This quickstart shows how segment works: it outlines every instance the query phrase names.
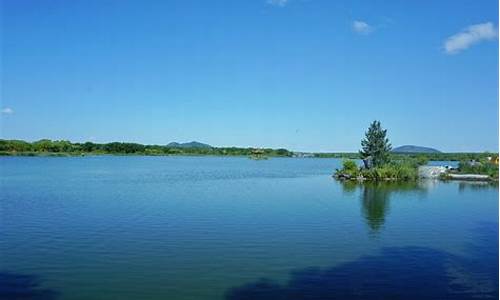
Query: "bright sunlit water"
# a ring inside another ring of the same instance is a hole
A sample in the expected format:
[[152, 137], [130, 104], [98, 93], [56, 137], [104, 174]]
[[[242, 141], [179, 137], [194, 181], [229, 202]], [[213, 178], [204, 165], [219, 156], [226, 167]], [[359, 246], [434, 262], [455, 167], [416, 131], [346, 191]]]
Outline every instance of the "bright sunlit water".
[[61, 158], [24, 157], [0, 157], [0, 299], [201, 299], [455, 299], [498, 298], [498, 187], [494, 185], [430, 181], [414, 184], [345, 185], [333, 180], [331, 175], [341, 161], [333, 159], [303, 159], [279, 158], [257, 161], [246, 158], [216, 157], [179, 157], [101, 156]]

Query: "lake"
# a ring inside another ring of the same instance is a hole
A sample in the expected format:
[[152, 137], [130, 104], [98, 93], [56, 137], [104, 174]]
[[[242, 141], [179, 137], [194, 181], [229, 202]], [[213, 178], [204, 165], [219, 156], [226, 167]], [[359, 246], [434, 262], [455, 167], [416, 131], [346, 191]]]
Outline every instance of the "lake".
[[385, 184], [371, 185], [341, 184], [330, 177], [341, 161], [336, 159], [278, 158], [257, 161], [239, 157], [180, 157], [97, 156], [60, 158], [40, 157], [0, 157], [0, 299], [274, 299], [498, 299], [498, 189], [497, 185], [429, 181], [413, 184]]

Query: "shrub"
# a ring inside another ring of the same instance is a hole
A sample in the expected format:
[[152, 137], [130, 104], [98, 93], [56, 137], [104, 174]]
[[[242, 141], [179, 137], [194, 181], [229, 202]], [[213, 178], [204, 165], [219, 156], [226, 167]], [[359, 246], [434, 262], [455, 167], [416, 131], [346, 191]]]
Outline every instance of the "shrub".
[[361, 172], [361, 176], [368, 180], [376, 181], [380, 179], [380, 175], [378, 171], [378, 168], [373, 168], [369, 169], [363, 169]]
[[392, 163], [388, 164], [385, 164], [379, 167], [368, 169], [362, 169], [359, 174], [366, 179], [372, 181], [390, 180], [409, 181], [418, 179], [418, 172], [416, 167], [409, 163]]
[[397, 179], [398, 167], [394, 165], [391, 165], [387, 164], [382, 166], [377, 170], [378, 172], [379, 178], [384, 179]]
[[408, 164], [401, 164], [396, 167], [396, 178], [400, 180], [405, 180], [405, 181], [418, 179], [418, 169], [417, 171], [418, 166], [412, 166]]
[[467, 161], [460, 161], [459, 166], [459, 172], [463, 174], [479, 174], [488, 175], [493, 178], [496, 179], [498, 178], [499, 169], [498, 165], [495, 164], [487, 160], [480, 160], [479, 163], [473, 164]]
[[336, 171], [336, 175], [347, 175], [354, 178], [358, 176], [359, 174], [359, 169], [355, 161], [351, 160], [344, 160], [342, 165], [342, 169], [339, 170], [338, 168]]
[[357, 171], [358, 169], [357, 164], [352, 160], [344, 160], [343, 163], [343, 170], [348, 171]]

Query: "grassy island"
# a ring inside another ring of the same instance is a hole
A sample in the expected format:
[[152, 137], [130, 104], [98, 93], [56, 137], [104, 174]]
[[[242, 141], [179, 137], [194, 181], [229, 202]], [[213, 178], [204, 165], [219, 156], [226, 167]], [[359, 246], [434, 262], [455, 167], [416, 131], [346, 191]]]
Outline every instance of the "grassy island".
[[337, 179], [345, 180], [372, 181], [413, 181], [418, 179], [418, 167], [426, 163], [427, 162], [409, 158], [408, 159], [398, 160], [393, 160], [379, 166], [367, 168], [358, 166], [354, 160], [344, 160], [343, 163], [342, 169], [337, 169], [334, 175]]
[[392, 181], [398, 180], [403, 181], [416, 180], [418, 177], [418, 166], [427, 162], [416, 159], [412, 159], [404, 157], [396, 160], [392, 158], [390, 154], [392, 147], [387, 136], [387, 131], [382, 128], [379, 121], [373, 121], [365, 134], [365, 138], [361, 142], [362, 149], [359, 151], [359, 155], [363, 162], [364, 166], [360, 167], [352, 160], [345, 160], [341, 169], [336, 170], [334, 176], [339, 179], [364, 181], [362, 180], [379, 181], [383, 180]]

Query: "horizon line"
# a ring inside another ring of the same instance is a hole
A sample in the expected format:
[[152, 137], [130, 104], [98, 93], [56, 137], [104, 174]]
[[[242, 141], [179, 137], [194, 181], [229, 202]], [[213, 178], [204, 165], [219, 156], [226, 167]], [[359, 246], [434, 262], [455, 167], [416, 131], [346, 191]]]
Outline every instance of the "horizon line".
[[[331, 153], [335, 154], [340, 153], [344, 153], [349, 154], [358, 153], [359, 149], [354, 151], [336, 150], [318, 150], [312, 151], [294, 150], [284, 147], [251, 146], [216, 146], [206, 143], [193, 140], [186, 142], [171, 141], [164, 144], [156, 143], [144, 143], [132, 141], [119, 141], [99, 142], [90, 140], [82, 141], [73, 141], [66, 139], [55, 139], [45, 138], [29, 140], [31, 139], [6, 138], [1, 137], [0, 140], [9, 141], [20, 141], [29, 143], [33, 143], [44, 140], [55, 141], [66, 141], [73, 144], [77, 143], [80, 144], [89, 143], [98, 144], [121, 143], [126, 143], [137, 144], [147, 146], [160, 146], [167, 147], [171, 143], [185, 144], [188, 143], [197, 143], [204, 144], [213, 148], [231, 148], [274, 149], [272, 150], [283, 149], [295, 153], [308, 153], [327, 154]], [[420, 146], [412, 144], [405, 144], [395, 147], [396, 148], [404, 146], [413, 146], [434, 149], [439, 152], [432, 153], [418, 152], [398, 152], [402, 154], [428, 154], [451, 153], [500, 153], [499, 148], [494, 151], [489, 150], [475, 151], [443, 151], [427, 146]]]

